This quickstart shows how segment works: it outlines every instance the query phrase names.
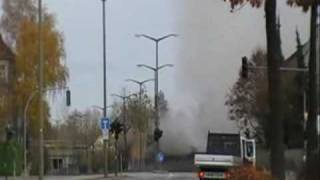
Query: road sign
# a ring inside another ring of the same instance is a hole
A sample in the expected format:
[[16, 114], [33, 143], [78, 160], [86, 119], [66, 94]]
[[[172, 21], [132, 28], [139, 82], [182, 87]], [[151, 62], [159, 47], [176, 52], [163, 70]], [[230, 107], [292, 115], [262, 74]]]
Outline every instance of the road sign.
[[159, 162], [162, 163], [164, 161], [165, 157], [163, 153], [161, 152], [160, 151], [157, 155], [157, 157], [156, 157]]
[[317, 118], [317, 134], [320, 135], [320, 115], [318, 115]]
[[104, 117], [102, 118], [101, 119], [101, 129], [104, 130], [108, 129], [109, 131], [110, 127], [110, 120], [111, 119]]
[[102, 132], [103, 138], [102, 136], [103, 140], [108, 140], [109, 138], [109, 129], [103, 129]]
[[108, 140], [109, 138], [110, 121], [110, 119], [105, 117], [104, 117], [102, 118], [101, 119], [101, 124], [100, 124], [102, 131], [103, 136], [103, 140]]

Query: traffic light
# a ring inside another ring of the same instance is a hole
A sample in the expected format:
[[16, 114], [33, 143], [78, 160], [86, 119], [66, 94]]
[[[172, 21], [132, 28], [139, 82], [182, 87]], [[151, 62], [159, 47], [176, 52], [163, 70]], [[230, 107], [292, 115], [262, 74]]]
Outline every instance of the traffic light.
[[157, 143], [162, 136], [163, 134], [163, 131], [158, 128], [157, 127], [154, 131], [154, 139]]
[[11, 127], [7, 126], [9, 127], [6, 127], [6, 141], [8, 142], [13, 138], [14, 134], [14, 132]]
[[67, 106], [71, 106], [71, 92], [72, 91], [68, 90], [66, 92], [66, 104]]
[[113, 121], [110, 126], [110, 132], [114, 134], [115, 135], [115, 139], [118, 140], [119, 136], [119, 134], [123, 131], [124, 127], [124, 125], [118, 121], [116, 120], [117, 121]]
[[243, 78], [248, 78], [248, 60], [246, 56], [245, 55], [242, 59], [242, 63], [241, 76]]

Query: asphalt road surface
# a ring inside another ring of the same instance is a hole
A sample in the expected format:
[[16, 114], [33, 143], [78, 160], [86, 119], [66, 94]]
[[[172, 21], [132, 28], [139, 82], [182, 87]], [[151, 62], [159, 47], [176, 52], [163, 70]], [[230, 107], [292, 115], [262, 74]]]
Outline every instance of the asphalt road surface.
[[[103, 179], [103, 175], [99, 175], [81, 176], [47, 176], [43, 179], [46, 180], [197, 180], [196, 175], [195, 173], [169, 173], [165, 172], [157, 173], [153, 173], [149, 172], [151, 173], [126, 173], [122, 174], [117, 177], [113, 177], [113, 175], [110, 176], [112, 177], [104, 178]], [[24, 177], [9, 177], [8, 180], [36, 180], [39, 178], [35, 177], [23, 178]], [[5, 178], [0, 176], [0, 180], [4, 180]]]
[[196, 175], [195, 173], [132, 173], [128, 174], [124, 174], [123, 177], [118, 178], [114, 178], [114, 179], [125, 180], [197, 180]]

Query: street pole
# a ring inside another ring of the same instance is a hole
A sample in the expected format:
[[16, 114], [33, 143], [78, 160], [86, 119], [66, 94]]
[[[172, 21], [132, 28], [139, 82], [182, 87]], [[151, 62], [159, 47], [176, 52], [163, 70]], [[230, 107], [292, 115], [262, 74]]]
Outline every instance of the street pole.
[[[31, 94], [28, 98], [26, 102], [26, 104], [24, 108], [23, 115], [24, 124], [23, 125], [23, 137], [24, 155], [24, 172], [25, 178], [28, 174], [27, 169], [27, 123], [28, 125], [27, 113], [30, 105], [33, 99], [40, 91], [41, 90], [35, 90], [35, 91], [31, 93]], [[65, 89], [68, 87], [64, 87], [60, 88], [54, 88], [45, 90], [44, 92], [57, 90], [61, 89]]]
[[[141, 107], [142, 105], [142, 101], [143, 89], [143, 85], [148, 82], [155, 80], [153, 79], [148, 79], [143, 81], [139, 81], [132, 79], [128, 79], [125, 81], [130, 82], [132, 82], [137, 84], [138, 86], [139, 84], [139, 102]], [[143, 148], [142, 141], [142, 133], [144, 133], [140, 131], [139, 134], [139, 167], [141, 171], [142, 167], [142, 161], [144, 161], [142, 155], [143, 154], [142, 149]]]
[[39, 100], [39, 112], [40, 118], [39, 116], [40, 127], [39, 132], [40, 130], [39, 143], [39, 153], [40, 157], [39, 170], [39, 180], [43, 180], [44, 172], [44, 138], [43, 134], [44, 122], [44, 118], [43, 105], [44, 107], [43, 98], [43, 80], [44, 82], [43, 75], [43, 54], [42, 43], [43, 39], [42, 34], [42, 0], [38, 0], [38, 21], [39, 19], [38, 25], [39, 37], [38, 41], [39, 61], [39, 95], [40, 93]]
[[[159, 97], [158, 99], [159, 87], [158, 89], [159, 83], [158, 72], [159, 70], [167, 65], [163, 65], [159, 67], [159, 46], [159, 42], [166, 39], [170, 37], [176, 37], [179, 35], [175, 34], [169, 34], [160, 38], [156, 38], [143, 34], [137, 34], [136, 37], [143, 37], [150, 40], [155, 42], [156, 46], [156, 52], [155, 54], [156, 58], [155, 67], [153, 68], [149, 66], [143, 65], [137, 65], [139, 66], [143, 66], [150, 69], [154, 71], [155, 75], [153, 76], [155, 76], [154, 95], [155, 96], [154, 99], [155, 117], [155, 129], [159, 129], [160, 124], [159, 119], [160, 118], [159, 111]], [[160, 148], [159, 141], [160, 140], [156, 141], [156, 153], [157, 155], [160, 151]], [[170, 66], [172, 66], [173, 65], [168, 65]]]
[[[102, 0], [103, 8], [102, 16], [103, 22], [103, 94], [104, 98], [103, 103], [103, 116], [106, 117], [107, 117], [107, 86], [106, 67], [106, 12], [106, 8], [105, 6], [106, 0]], [[104, 177], [107, 177], [108, 175], [108, 159], [109, 149], [107, 149], [108, 143], [108, 141], [104, 139], [103, 142], [104, 161]]]
[[27, 121], [28, 123], [27, 118], [27, 111], [30, 104], [32, 100], [37, 93], [37, 91], [36, 91], [32, 93], [29, 97], [26, 104], [24, 111], [24, 125], [23, 129], [24, 133], [23, 132], [24, 152], [24, 172], [25, 178], [28, 174], [27, 165]]
[[[159, 62], [158, 64], [159, 59], [158, 52], [158, 48], [159, 40], [155, 41], [156, 43], [156, 62], [155, 67], [156, 65], [155, 76], [155, 93], [154, 91], [155, 97], [155, 127], [158, 128], [159, 128], [159, 112], [158, 95], [159, 91], [158, 87], [159, 83], [158, 75], [159, 69]], [[159, 142], [158, 140], [156, 143], [156, 152], [159, 153], [160, 149]]]

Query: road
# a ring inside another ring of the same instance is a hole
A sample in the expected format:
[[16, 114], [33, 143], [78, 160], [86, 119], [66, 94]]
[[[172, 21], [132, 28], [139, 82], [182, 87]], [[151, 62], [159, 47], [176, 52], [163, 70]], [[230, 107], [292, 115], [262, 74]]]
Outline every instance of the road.
[[[80, 176], [50, 176], [43, 178], [46, 180], [197, 180], [195, 173], [125, 173], [118, 177], [113, 177], [105, 178], [104, 179], [102, 175]], [[11, 177], [7, 179], [10, 180], [37, 180], [37, 177], [28, 177], [30, 178], [17, 177], [15, 178]], [[4, 180], [4, 178], [0, 176], [0, 180]]]
[[116, 180], [154, 180], [195, 180], [197, 179], [195, 175], [195, 173], [131, 173], [129, 174], [125, 174], [123, 177], [119, 178], [113, 178]]

